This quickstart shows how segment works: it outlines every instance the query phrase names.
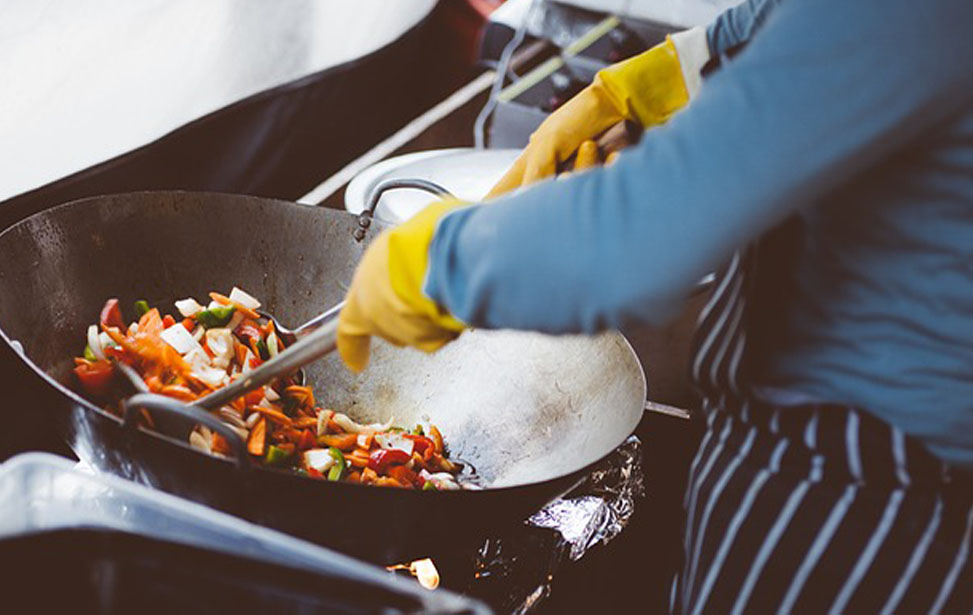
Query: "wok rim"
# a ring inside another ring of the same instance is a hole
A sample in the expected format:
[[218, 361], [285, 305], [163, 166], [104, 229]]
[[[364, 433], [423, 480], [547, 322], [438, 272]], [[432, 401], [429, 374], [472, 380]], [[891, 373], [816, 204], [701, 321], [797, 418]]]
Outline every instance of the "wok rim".
[[[647, 397], [648, 387], [644, 366], [627, 337], [620, 330], [608, 330], [621, 341], [638, 370], [643, 410], [626, 430], [626, 435], [609, 450], [595, 459], [576, 469], [538, 481], [475, 489], [465, 489], [449, 491], [422, 492], [412, 489], [393, 489], [401, 493], [412, 493], [411, 497], [441, 497], [445, 494], [454, 494], [446, 497], [476, 497], [475, 493], [509, 493], [526, 488], [546, 486], [588, 473], [595, 466], [603, 461], [616, 450], [634, 433], [644, 414], [644, 403]], [[267, 197], [208, 191], [170, 190], [143, 190], [85, 197], [62, 203], [35, 213], [16, 222], [0, 232], [0, 241], [33, 219], [48, 215], [60, 209], [106, 198], [145, 195], [211, 195], [299, 208], [324, 209], [343, 215], [358, 218], [355, 214], [340, 209], [324, 208], [318, 205], [308, 205]], [[113, 422], [117, 430], [125, 429], [121, 418], [99, 407], [59, 381], [38, 365], [24, 352], [20, 353], [0, 322], [0, 337], [14, 356], [27, 365], [47, 384], [79, 406]], [[184, 442], [156, 431], [138, 427], [137, 431], [144, 435], [184, 449], [216, 462], [235, 464], [236, 460], [230, 457], [220, 457], [205, 453]], [[247, 467], [243, 472], [255, 470], [327, 484], [332, 488], [363, 488], [374, 489], [374, 486], [344, 482], [322, 481], [290, 472], [284, 472], [264, 467], [249, 458], [245, 461]], [[566, 493], [580, 482], [576, 482], [559, 494]]]

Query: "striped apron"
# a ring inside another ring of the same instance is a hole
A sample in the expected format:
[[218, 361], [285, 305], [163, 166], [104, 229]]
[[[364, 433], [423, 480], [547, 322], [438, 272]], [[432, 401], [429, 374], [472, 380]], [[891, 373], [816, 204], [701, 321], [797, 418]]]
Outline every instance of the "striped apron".
[[755, 253], [753, 248], [738, 254], [717, 275], [713, 294], [699, 316], [691, 374], [702, 396], [707, 429], [690, 469], [685, 501], [684, 564], [673, 585], [671, 611], [680, 614], [769, 613], [970, 613], [973, 609], [973, 558], [970, 553], [973, 524], [973, 478], [938, 461], [909, 436], [860, 409], [837, 405], [777, 406], [759, 401], [747, 388], [745, 313]]

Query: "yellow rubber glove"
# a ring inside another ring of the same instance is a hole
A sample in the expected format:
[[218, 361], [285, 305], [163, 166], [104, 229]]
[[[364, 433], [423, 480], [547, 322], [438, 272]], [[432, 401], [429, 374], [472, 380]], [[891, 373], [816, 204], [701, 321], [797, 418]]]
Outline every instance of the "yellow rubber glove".
[[700, 85], [700, 71], [710, 57], [705, 32], [701, 27], [666, 37], [666, 41], [639, 55], [599, 71], [593, 82], [548, 117], [531, 136], [528, 145], [507, 172], [488, 194], [487, 198], [495, 197], [522, 186], [530, 184], [555, 174], [558, 164], [568, 159], [584, 141], [591, 140], [611, 126], [625, 119], [638, 122], [645, 128], [664, 123], [694, 96]]
[[398, 227], [384, 232], [370, 245], [358, 266], [346, 298], [346, 303], [340, 314], [337, 335], [337, 348], [346, 365], [355, 373], [364, 370], [369, 360], [371, 336], [377, 335], [398, 346], [412, 346], [427, 352], [436, 350], [455, 338], [466, 328], [464, 324], [443, 310], [423, 293], [422, 288], [428, 264], [428, 250], [438, 221], [449, 212], [465, 204], [455, 201], [441, 201], [432, 204]]

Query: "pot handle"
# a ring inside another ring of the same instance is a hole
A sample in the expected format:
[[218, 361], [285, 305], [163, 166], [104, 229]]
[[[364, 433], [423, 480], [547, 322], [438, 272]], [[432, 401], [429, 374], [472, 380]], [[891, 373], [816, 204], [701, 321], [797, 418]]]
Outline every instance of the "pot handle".
[[416, 178], [393, 178], [381, 182], [373, 188], [365, 207], [358, 217], [358, 227], [354, 232], [354, 237], [359, 242], [363, 241], [376, 211], [381, 196], [388, 190], [408, 188], [422, 190], [441, 197], [455, 197], [452, 193], [442, 186], [432, 181]]
[[250, 463], [245, 442], [236, 431], [208, 412], [194, 405], [188, 405], [166, 396], [150, 393], [139, 393], [130, 397], [123, 402], [123, 430], [135, 430], [137, 423], [135, 413], [138, 408], [144, 408], [182, 417], [203, 425], [225, 438], [234, 456], [237, 467], [241, 470], [246, 469]]

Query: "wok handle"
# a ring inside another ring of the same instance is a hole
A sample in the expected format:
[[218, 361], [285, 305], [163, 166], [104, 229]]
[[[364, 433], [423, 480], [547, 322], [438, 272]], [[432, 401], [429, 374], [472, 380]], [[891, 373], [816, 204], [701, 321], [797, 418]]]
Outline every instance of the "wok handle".
[[361, 242], [364, 238], [373, 218], [381, 197], [386, 191], [405, 188], [423, 190], [437, 196], [444, 197], [455, 197], [446, 188], [434, 182], [418, 178], [394, 178], [380, 182], [371, 192], [365, 207], [358, 217], [358, 227], [354, 233], [355, 240]]
[[123, 404], [123, 429], [134, 430], [137, 424], [135, 413], [138, 408], [144, 408], [185, 418], [205, 426], [225, 438], [234, 456], [237, 467], [243, 471], [250, 464], [245, 442], [236, 431], [211, 414], [193, 405], [184, 404], [174, 399], [161, 395], [150, 393], [138, 393], [125, 400]]

